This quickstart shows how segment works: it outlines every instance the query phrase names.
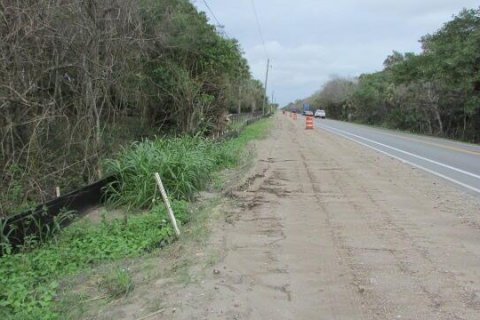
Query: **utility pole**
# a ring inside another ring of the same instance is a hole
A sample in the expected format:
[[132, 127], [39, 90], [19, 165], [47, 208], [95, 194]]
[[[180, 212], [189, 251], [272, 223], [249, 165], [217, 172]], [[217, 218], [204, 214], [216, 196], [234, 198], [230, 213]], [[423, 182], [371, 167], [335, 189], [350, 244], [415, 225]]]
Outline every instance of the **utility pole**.
[[265, 115], [265, 107], [267, 100], [267, 89], [268, 79], [270, 64], [270, 59], [267, 59], [266, 79], [265, 80], [264, 96], [263, 107], [262, 106], [263, 115]]
[[270, 113], [272, 113], [274, 101], [274, 95], [275, 91], [273, 89], [272, 92], [272, 96], [270, 106]]

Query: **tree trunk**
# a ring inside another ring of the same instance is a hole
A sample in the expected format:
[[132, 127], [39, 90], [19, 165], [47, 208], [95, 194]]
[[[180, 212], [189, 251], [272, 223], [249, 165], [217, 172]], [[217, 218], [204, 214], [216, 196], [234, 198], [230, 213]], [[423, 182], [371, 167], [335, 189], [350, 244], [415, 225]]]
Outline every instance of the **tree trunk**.
[[241, 86], [239, 86], [239, 90], [238, 103], [238, 112], [236, 113], [241, 114], [241, 93], [242, 89], [241, 91]]
[[439, 129], [442, 136], [444, 134], [443, 123], [439, 112], [437, 106], [435, 106], [433, 112], [434, 112], [435, 120], [436, 120], [439, 127]]

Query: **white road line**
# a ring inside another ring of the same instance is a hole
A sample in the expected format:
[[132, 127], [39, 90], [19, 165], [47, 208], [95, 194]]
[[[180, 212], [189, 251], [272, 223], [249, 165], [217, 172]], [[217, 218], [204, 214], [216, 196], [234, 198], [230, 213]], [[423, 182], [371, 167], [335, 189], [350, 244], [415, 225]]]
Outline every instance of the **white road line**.
[[318, 127], [330, 132], [341, 136], [347, 139], [367, 147], [376, 151], [383, 154], [396, 159], [404, 163], [420, 169], [439, 177], [468, 189], [477, 193], [480, 193], [480, 189], [474, 187], [459, 181], [427, 168], [404, 159], [400, 157], [387, 152], [357, 140], [339, 132], [339, 130], [334, 129], [330, 127], [322, 125]]
[[373, 140], [356, 135], [343, 130], [324, 125], [323, 126], [337, 132], [352, 136], [365, 141], [376, 144], [389, 149], [399, 152], [418, 159], [435, 164], [436, 165], [467, 175], [480, 180], [480, 175], [475, 174], [455, 167], [442, 163], [423, 157], [403, 150], [390, 146], [384, 144]]

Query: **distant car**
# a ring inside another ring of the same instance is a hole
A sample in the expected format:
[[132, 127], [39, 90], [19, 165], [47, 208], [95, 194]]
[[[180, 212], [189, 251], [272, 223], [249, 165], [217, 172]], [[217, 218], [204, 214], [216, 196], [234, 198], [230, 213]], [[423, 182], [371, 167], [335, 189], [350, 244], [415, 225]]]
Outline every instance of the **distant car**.
[[326, 117], [326, 115], [325, 110], [323, 110], [319, 109], [315, 111], [315, 118], [321, 118], [325, 119]]
[[311, 111], [305, 111], [304, 114], [306, 116], [313, 116], [313, 112]]

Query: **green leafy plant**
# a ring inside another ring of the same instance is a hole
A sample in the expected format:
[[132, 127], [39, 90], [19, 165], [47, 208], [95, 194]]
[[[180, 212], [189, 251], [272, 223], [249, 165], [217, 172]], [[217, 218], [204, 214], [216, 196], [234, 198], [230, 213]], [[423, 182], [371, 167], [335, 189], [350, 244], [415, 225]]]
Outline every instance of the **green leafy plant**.
[[[53, 223], [46, 223], [42, 221], [42, 217], [44, 217], [49, 214], [45, 208], [40, 214], [40, 216], [32, 214], [26, 217], [25, 222], [25, 226], [32, 225], [34, 232], [31, 234], [24, 234], [24, 240], [23, 244], [20, 249], [25, 252], [26, 251], [31, 250], [45, 243], [50, 240], [55, 240], [58, 233], [60, 233], [63, 225], [75, 218], [74, 211], [63, 209], [55, 216], [53, 218]], [[26, 230], [30, 228], [25, 228]]]
[[[34, 250], [4, 256], [0, 260], [0, 288], [0, 312], [8, 319], [16, 315], [21, 315], [20, 319], [29, 319], [34, 315], [38, 315], [37, 319], [47, 319], [56, 318], [53, 305], [58, 285], [58, 278], [75, 273], [90, 265], [94, 265], [106, 261], [111, 261], [122, 258], [138, 256], [145, 252], [167, 245], [174, 240], [174, 233], [168, 221], [165, 209], [161, 206], [156, 206], [147, 214], [130, 216], [127, 220], [117, 219], [109, 222], [105, 221], [98, 225], [94, 225], [84, 222], [76, 223]], [[180, 224], [186, 224], [190, 217], [188, 203], [181, 201], [173, 201], [172, 205]]]

